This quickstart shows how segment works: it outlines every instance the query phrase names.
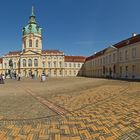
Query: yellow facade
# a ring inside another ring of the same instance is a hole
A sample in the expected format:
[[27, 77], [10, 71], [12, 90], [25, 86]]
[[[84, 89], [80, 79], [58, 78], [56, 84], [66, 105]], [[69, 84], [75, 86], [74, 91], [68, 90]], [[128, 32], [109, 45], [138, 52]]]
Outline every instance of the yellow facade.
[[[66, 57], [64, 53], [58, 50], [42, 50], [42, 28], [37, 24], [35, 18], [34, 9], [33, 7], [31, 16], [29, 17], [29, 21], [28, 25], [23, 28], [22, 33], [23, 31], [22, 42], [22, 51], [18, 51], [10, 52], [3, 57], [0, 62], [0, 73], [2, 73], [6, 75], [15, 74], [17, 74], [16, 75], [20, 73], [22, 77], [28, 77], [32, 76], [36, 77], [40, 77], [42, 73], [45, 73], [46, 75], [55, 77], [60, 76], [76, 76], [85, 60], [82, 57], [83, 61], [76, 61], [76, 59], [72, 59], [75, 61], [71, 62], [70, 60], [71, 65], [71, 67], [65, 67], [67, 62], [69, 64], [69, 60], [66, 60], [65, 57]], [[8, 63], [12, 61], [12, 65]]]
[[122, 41], [99, 52], [87, 58], [81, 70], [82, 72], [81, 76], [94, 77], [108, 77], [112, 78], [131, 79], [140, 79], [140, 39], [140, 35], [137, 35]]

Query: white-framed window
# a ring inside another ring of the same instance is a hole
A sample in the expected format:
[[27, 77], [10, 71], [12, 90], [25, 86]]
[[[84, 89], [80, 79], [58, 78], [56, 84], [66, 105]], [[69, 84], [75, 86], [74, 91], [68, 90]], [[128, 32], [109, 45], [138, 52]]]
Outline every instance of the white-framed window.
[[136, 65], [132, 65], [132, 78], [135, 78], [136, 74]]
[[93, 59], [93, 63], [92, 61], [94, 67], [95, 64]]
[[108, 56], [106, 56], [106, 64], [108, 64]]
[[26, 67], [26, 59], [23, 59], [23, 67]]
[[111, 63], [111, 55], [109, 55], [109, 63]]
[[65, 67], [67, 67], [67, 63], [65, 63]]
[[100, 64], [102, 67], [102, 57], [100, 60]]
[[113, 52], [113, 62], [115, 62], [116, 56], [115, 52], [114, 54]]
[[136, 48], [132, 48], [132, 57], [133, 59], [136, 58]]
[[122, 61], [122, 52], [120, 52], [119, 55], [119, 60]]
[[51, 66], [51, 62], [48, 62], [48, 68], [52, 67]]
[[28, 61], [28, 66], [31, 67], [32, 67], [32, 60], [30, 58]]
[[36, 47], [38, 47], [38, 44], [39, 42], [37, 38], [36, 43]]
[[59, 70], [59, 75], [62, 75], [62, 70]]
[[34, 66], [37, 67], [38, 67], [38, 59], [34, 59]]
[[56, 67], [56, 61], [53, 62], [54, 67]]
[[128, 52], [129, 51], [125, 50], [125, 60], [129, 59], [128, 58]]
[[43, 69], [45, 66], [45, 61], [43, 61], [42, 63]]
[[62, 62], [59, 62], [59, 65], [61, 69], [62, 67]]
[[33, 40], [29, 39], [29, 47], [32, 47], [32, 41]]
[[67, 70], [65, 70], [65, 75], [67, 75]]
[[122, 77], [122, 66], [120, 66], [120, 77]]
[[7, 67], [7, 63], [5, 63], [5, 70]]
[[105, 64], [105, 57], [103, 57], [103, 64]]
[[56, 75], [56, 70], [54, 70], [54, 75]]
[[128, 77], [128, 66], [125, 67], [126, 73], [126, 77]]
[[71, 70], [69, 70], [69, 75], [71, 75]]

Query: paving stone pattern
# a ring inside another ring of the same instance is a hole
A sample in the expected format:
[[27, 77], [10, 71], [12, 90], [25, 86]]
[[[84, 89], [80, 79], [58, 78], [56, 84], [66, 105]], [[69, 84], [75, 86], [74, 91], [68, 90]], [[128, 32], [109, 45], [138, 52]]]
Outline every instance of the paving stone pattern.
[[140, 140], [140, 92], [139, 83], [135, 83], [131, 82], [128, 86], [121, 90], [121, 92], [112, 96], [112, 94], [103, 100], [99, 100], [95, 104], [90, 104], [74, 111], [66, 110], [65, 106], [61, 106], [56, 104], [55, 103], [36, 95], [30, 88], [26, 89], [26, 92], [32, 96], [38, 101], [46, 105], [50, 109], [58, 115], [53, 116], [33, 119], [9, 120], [0, 119], [0, 140]]

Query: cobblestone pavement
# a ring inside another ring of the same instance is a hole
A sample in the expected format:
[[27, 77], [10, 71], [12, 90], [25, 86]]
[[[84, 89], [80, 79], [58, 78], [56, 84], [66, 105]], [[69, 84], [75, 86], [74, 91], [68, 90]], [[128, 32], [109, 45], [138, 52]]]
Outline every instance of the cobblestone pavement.
[[[126, 85], [118, 86], [118, 90], [111, 84], [109, 89], [108, 86], [96, 87], [99, 88], [95, 89], [96, 93], [91, 96], [91, 99], [87, 98], [82, 94], [85, 100], [84, 100], [78, 95], [74, 97], [78, 99], [65, 101], [62, 106], [59, 102], [54, 102], [58, 100], [58, 98], [51, 101], [47, 99], [42, 97], [41, 95], [37, 95], [33, 89], [22, 87], [21, 85], [17, 85], [24, 90], [37, 101], [39, 102], [54, 112], [56, 112], [54, 116], [36, 118], [32, 119], [13, 119], [9, 120], [1, 118], [0, 121], [0, 140], [140, 140], [140, 83], [136, 82], [128, 82]], [[68, 105], [74, 103], [75, 105], [77, 100], [78, 106], [76, 110], [72, 109], [76, 106], [71, 105], [69, 110]], [[87, 102], [82, 107], [80, 100]], [[98, 95], [98, 89], [103, 92]], [[86, 96], [91, 94], [88, 93]], [[113, 93], [113, 88], [115, 90]], [[108, 93], [107, 95], [103, 93]]]

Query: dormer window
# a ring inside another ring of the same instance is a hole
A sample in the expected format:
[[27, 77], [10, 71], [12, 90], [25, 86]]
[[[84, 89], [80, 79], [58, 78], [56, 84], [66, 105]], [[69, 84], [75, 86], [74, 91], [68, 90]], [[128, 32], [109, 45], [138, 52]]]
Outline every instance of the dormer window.
[[30, 38], [29, 43], [29, 47], [32, 47], [32, 40]]
[[28, 28], [29, 28], [30, 31], [32, 29], [32, 25], [30, 24]]

